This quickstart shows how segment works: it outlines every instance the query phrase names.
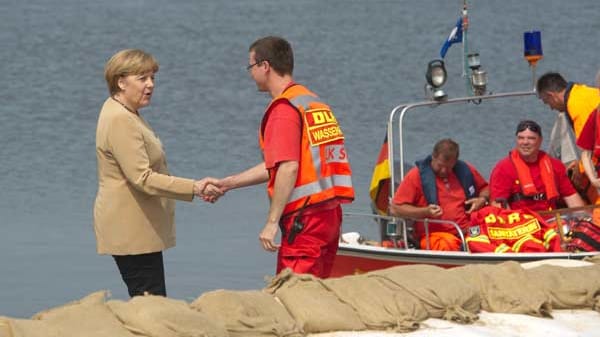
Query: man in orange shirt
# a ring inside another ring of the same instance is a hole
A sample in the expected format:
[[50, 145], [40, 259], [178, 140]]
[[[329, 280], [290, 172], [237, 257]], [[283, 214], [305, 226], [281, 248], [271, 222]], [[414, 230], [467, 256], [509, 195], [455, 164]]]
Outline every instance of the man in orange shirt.
[[[489, 190], [487, 182], [473, 166], [458, 159], [459, 155], [459, 145], [451, 139], [442, 139], [435, 144], [432, 154], [423, 160], [416, 162], [417, 167], [412, 168], [406, 175], [399, 186], [392, 200], [390, 211], [392, 215], [405, 218], [418, 219], [429, 218], [456, 222], [464, 234], [469, 225], [469, 214], [474, 211], [486, 205], [489, 199]], [[429, 247], [434, 250], [460, 250], [460, 242], [456, 228], [450, 224], [429, 223]], [[427, 248], [427, 239], [423, 222], [417, 221], [415, 225], [416, 238], [420, 244], [421, 248]]]
[[[277, 272], [290, 267], [295, 273], [309, 273], [322, 278], [329, 277], [337, 250], [342, 218], [341, 204], [351, 202], [354, 197], [350, 166], [344, 143], [344, 135], [331, 109], [315, 94], [302, 85], [295, 83], [292, 77], [294, 63], [292, 49], [289, 42], [279, 37], [268, 36], [255, 41], [249, 48], [249, 64], [247, 68], [259, 91], [269, 93], [272, 99], [264, 114], [259, 133], [259, 144], [262, 150], [264, 161], [255, 166], [237, 174], [222, 179], [219, 184], [223, 191], [267, 182], [267, 191], [271, 202], [266, 222], [258, 238], [266, 251], [278, 251]], [[275, 243], [275, 237], [280, 227], [282, 231], [281, 243]]]

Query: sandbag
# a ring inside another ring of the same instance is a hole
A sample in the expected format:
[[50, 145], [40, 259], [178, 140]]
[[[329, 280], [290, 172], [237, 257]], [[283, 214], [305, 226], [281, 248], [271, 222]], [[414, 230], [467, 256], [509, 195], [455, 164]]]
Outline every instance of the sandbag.
[[58, 330], [46, 322], [37, 320], [17, 319], [6, 317], [0, 317], [0, 337], [61, 337], [61, 336]]
[[427, 312], [423, 305], [416, 298], [406, 291], [390, 284], [387, 280], [376, 275], [365, 274], [353, 276], [327, 279], [322, 282], [342, 301], [349, 304], [356, 312], [367, 328], [379, 330], [392, 330], [398, 332], [404, 332], [413, 331], [419, 328], [419, 322], [428, 318]]
[[480, 311], [480, 299], [477, 288], [471, 287], [465, 284], [462, 279], [453, 274], [449, 274], [447, 270], [439, 267], [427, 265], [411, 265], [409, 266], [400, 266], [372, 272], [370, 274], [379, 276], [387, 279], [398, 288], [410, 293], [414, 297], [422, 302], [430, 318], [440, 318], [466, 324], [471, 323], [478, 319], [477, 313]]
[[499, 264], [491, 264], [487, 265], [481, 264], [464, 266], [451, 269], [447, 271], [462, 278], [467, 286], [479, 290], [481, 298], [481, 308], [486, 311], [493, 312], [502, 313], [525, 314], [542, 317], [551, 317], [551, 302], [549, 296], [530, 282], [523, 268], [517, 262], [506, 262]]
[[114, 300], [110, 301], [106, 303], [110, 310], [114, 313], [127, 329], [134, 333], [150, 337], [227, 337], [229, 336], [223, 324], [191, 308], [186, 302], [158, 296], [136, 296], [127, 302]]
[[544, 265], [524, 271], [533, 286], [543, 291], [550, 298], [551, 304], [553, 309], [578, 309], [585, 308], [600, 311], [596, 306], [597, 298], [600, 297], [600, 265], [593, 264], [589, 266], [573, 267], [564, 267], [552, 265]]
[[190, 304], [191, 308], [224, 325], [231, 337], [251, 336], [256, 337], [265, 336], [298, 337], [304, 335], [301, 328], [283, 305], [276, 300], [272, 295], [259, 291], [239, 291], [217, 290], [202, 295]]
[[322, 280], [308, 274], [293, 274], [290, 269], [285, 269], [271, 280], [266, 290], [279, 298], [284, 305], [298, 323], [302, 325], [305, 332], [310, 333], [337, 331], [352, 331], [365, 330], [366, 326], [362, 322], [358, 315], [351, 305], [342, 301], [331, 291], [323, 284]]
[[61, 337], [79, 337], [83, 336], [90, 337], [104, 337], [108, 336], [117, 337], [134, 337], [134, 335], [124, 328], [120, 322], [105, 304], [105, 300], [106, 294], [104, 290], [91, 294], [80, 300], [73, 302], [35, 314], [32, 318], [36, 320], [41, 320], [57, 330]]
[[600, 254], [595, 255], [590, 257], [585, 257], [583, 260], [587, 262], [595, 263], [596, 264], [600, 264]]

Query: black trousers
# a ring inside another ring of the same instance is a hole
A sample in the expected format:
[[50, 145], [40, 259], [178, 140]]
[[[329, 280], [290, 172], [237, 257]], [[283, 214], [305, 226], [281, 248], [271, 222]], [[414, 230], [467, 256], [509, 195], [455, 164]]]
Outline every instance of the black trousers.
[[166, 290], [164, 269], [162, 252], [151, 253], [135, 255], [123, 255], [125, 256], [112, 255], [118, 267], [123, 280], [127, 286], [128, 292], [131, 297], [143, 295], [146, 293], [153, 295], [157, 295], [166, 296]]

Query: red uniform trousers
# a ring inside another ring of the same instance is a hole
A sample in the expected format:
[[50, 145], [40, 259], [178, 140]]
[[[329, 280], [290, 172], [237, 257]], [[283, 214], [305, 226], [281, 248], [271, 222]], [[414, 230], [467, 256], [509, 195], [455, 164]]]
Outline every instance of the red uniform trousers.
[[340, 205], [335, 206], [337, 207], [322, 210], [308, 211], [300, 216], [299, 220], [304, 226], [302, 230], [296, 234], [292, 244], [288, 243], [288, 238], [296, 216], [289, 216], [282, 219], [282, 226], [284, 229], [282, 237], [281, 246], [278, 251], [277, 270], [277, 274], [286, 268], [290, 268], [296, 273], [306, 273], [311, 274], [320, 278], [328, 278], [331, 272], [338, 247], [341, 223], [342, 221], [342, 210]]

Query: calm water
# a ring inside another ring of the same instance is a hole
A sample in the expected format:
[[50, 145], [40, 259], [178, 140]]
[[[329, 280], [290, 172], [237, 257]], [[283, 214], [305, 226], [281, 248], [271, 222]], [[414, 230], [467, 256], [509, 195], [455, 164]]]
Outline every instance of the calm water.
[[[439, 48], [458, 17], [462, 1], [338, 1], [255, 1], [158, 1], [0, 0], [0, 302], [0, 315], [27, 317], [38, 311], [76, 299], [95, 290], [108, 289], [115, 298], [126, 298], [126, 290], [110, 257], [96, 255], [92, 223], [92, 207], [97, 185], [94, 148], [95, 127], [98, 111], [107, 94], [102, 72], [105, 61], [119, 49], [137, 47], [154, 53], [161, 65], [152, 106], [142, 111], [164, 142], [173, 174], [189, 177], [224, 176], [256, 164], [260, 159], [255, 132], [269, 97], [258, 92], [245, 70], [248, 44], [264, 35], [282, 35], [291, 41], [296, 53], [296, 79], [312, 88], [331, 104], [345, 131], [358, 195], [356, 202], [345, 210], [368, 210], [368, 188], [371, 170], [381, 142], [389, 111], [396, 105], [422, 99], [426, 62], [438, 56]], [[479, 52], [493, 92], [531, 89], [531, 75], [522, 55], [522, 32], [533, 29], [542, 30], [544, 56], [537, 73], [556, 70], [577, 81], [592, 83], [599, 64], [600, 1], [592, 0], [569, 2], [554, 0], [475, 1], [470, 7], [471, 25], [468, 45]], [[264, 276], [273, 274], [276, 256], [262, 251], [256, 238], [265, 218], [267, 203], [263, 186], [231, 192], [217, 204], [179, 203], [177, 211], [178, 245], [165, 254], [168, 292], [174, 298], [191, 300], [212, 289], [255, 289], [264, 286]], [[532, 97], [517, 104], [480, 106], [488, 112], [487, 118], [463, 105], [450, 113], [428, 108], [408, 119], [414, 126], [407, 136], [411, 161], [430, 150], [433, 143], [441, 137], [453, 136], [462, 143], [461, 157], [476, 164], [486, 176], [494, 162], [509, 150], [516, 121], [527, 116], [541, 122], [548, 136], [554, 116]], [[446, 58], [450, 77], [445, 89], [453, 97], [464, 95], [459, 44], [452, 46]]]

